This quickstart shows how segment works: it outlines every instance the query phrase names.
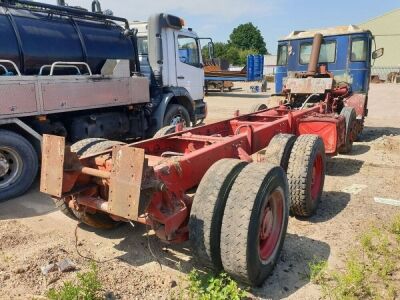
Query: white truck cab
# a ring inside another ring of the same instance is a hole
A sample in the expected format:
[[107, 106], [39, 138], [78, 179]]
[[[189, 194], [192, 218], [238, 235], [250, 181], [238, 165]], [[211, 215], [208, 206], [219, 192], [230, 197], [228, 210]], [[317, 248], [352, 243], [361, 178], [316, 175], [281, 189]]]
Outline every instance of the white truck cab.
[[[160, 97], [160, 103], [155, 116], [161, 116], [165, 115], [164, 125], [171, 125], [186, 120], [185, 115], [189, 115], [190, 119], [190, 124], [186, 123], [187, 126], [195, 125], [203, 120], [206, 116], [206, 105], [204, 101], [204, 68], [202, 59], [200, 39], [194, 31], [183, 27], [184, 23], [182, 19], [171, 15], [163, 14], [157, 14], [149, 18], [148, 22], [131, 22], [130, 27], [137, 30], [138, 47], [140, 66], [140, 72], [149, 78], [152, 87], [151, 97]], [[181, 112], [180, 116], [177, 115], [171, 119], [171, 115], [167, 112], [174, 105], [175, 110], [179, 104], [181, 110], [184, 107], [187, 112]], [[157, 100], [152, 102], [157, 104]], [[158, 122], [157, 118], [153, 119]]]

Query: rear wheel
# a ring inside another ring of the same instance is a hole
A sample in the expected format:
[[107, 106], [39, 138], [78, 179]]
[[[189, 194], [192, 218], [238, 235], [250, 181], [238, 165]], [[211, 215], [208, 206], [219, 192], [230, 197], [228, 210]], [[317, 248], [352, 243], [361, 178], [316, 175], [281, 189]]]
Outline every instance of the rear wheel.
[[265, 158], [268, 163], [276, 165], [280, 165], [286, 172], [287, 170], [291, 152], [294, 144], [296, 140], [296, 136], [289, 134], [278, 134], [272, 139], [268, 146], [265, 150], [264, 154]]
[[214, 268], [219, 272], [222, 268], [221, 256], [220, 251], [221, 227], [225, 207], [229, 192], [235, 180], [239, 173], [248, 163], [234, 159], [222, 159], [214, 164], [207, 172], [201, 181], [196, 193], [192, 207], [189, 224], [189, 230], [190, 240], [195, 257], [203, 264]]
[[344, 107], [341, 112], [341, 115], [345, 117], [346, 128], [345, 135], [345, 141], [344, 145], [340, 146], [339, 153], [343, 154], [350, 153], [352, 149], [353, 143], [356, 140], [357, 136], [357, 118], [356, 113], [354, 108], [350, 107]]
[[184, 127], [190, 127], [191, 124], [190, 117], [188, 110], [183, 106], [178, 104], [173, 104], [169, 105], [165, 114], [163, 126], [176, 125], [180, 123], [184, 123]]
[[261, 285], [271, 273], [279, 257], [284, 241], [288, 223], [289, 208], [288, 203], [288, 186], [286, 176], [282, 168], [268, 164], [257, 164], [253, 163], [244, 168], [235, 181], [231, 190], [226, 204], [221, 231], [221, 257], [223, 266], [226, 272], [238, 279], [255, 286]]
[[32, 184], [36, 177], [38, 170], [39, 163], [38, 160], [38, 155], [30, 142], [20, 135], [10, 131], [4, 130], [0, 130], [0, 201], [19, 196], [26, 192]]
[[158, 138], [162, 137], [166, 135], [172, 134], [176, 132], [176, 125], [168, 125], [170, 126], [166, 126], [157, 131], [153, 137], [154, 138]]
[[291, 213], [300, 217], [309, 217], [314, 214], [320, 201], [324, 184], [326, 159], [324, 143], [320, 137], [316, 135], [300, 135], [297, 139], [293, 147], [288, 166], [287, 174], [289, 185], [291, 201]]
[[[111, 219], [108, 215], [98, 212], [94, 214], [84, 211], [78, 211], [69, 207], [67, 203], [62, 199], [53, 198], [57, 208], [65, 215], [72, 219], [77, 220], [88, 225], [92, 227], [104, 229], [109, 229], [113, 228], [119, 224], [119, 223]], [[105, 139], [95, 138], [89, 138], [76, 143], [71, 146], [71, 151], [76, 153], [80, 156], [86, 156], [100, 152], [105, 151], [117, 145], [125, 144], [125, 143], [114, 141], [110, 141]]]
[[268, 109], [267, 105], [262, 103], [258, 103], [254, 105], [253, 105], [252, 109], [251, 107], [250, 113], [254, 113], [260, 111]]

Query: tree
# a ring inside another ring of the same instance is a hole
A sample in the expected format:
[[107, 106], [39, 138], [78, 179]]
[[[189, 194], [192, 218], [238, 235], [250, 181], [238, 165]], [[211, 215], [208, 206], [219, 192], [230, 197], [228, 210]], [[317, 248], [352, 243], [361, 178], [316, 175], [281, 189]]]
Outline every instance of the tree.
[[250, 50], [252, 49], [256, 51], [254, 54], [262, 54], [264, 55], [269, 53], [266, 48], [266, 44], [262, 35], [259, 29], [250, 22], [248, 23], [240, 25], [234, 29], [230, 36], [230, 45], [238, 48], [241, 50]]

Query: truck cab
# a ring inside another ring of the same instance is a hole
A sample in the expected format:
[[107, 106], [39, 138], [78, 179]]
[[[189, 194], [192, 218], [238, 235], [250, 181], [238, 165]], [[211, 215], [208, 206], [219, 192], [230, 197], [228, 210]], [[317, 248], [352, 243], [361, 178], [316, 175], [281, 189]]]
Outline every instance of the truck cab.
[[[130, 23], [131, 28], [137, 30], [138, 51], [140, 64], [140, 71], [151, 81], [151, 96], [156, 107], [153, 119], [156, 123], [155, 129], [185, 121], [187, 127], [203, 121], [206, 116], [206, 104], [204, 100], [204, 67], [202, 59], [200, 39], [196, 33], [191, 29], [184, 28], [184, 21], [177, 17], [165, 14], [158, 14], [150, 17], [147, 22], [134, 22]], [[165, 115], [163, 123], [160, 117]], [[172, 114], [167, 112], [172, 109]], [[191, 118], [188, 123], [187, 117]]]
[[367, 94], [369, 89], [372, 62], [371, 55], [374, 39], [372, 34], [369, 30], [364, 30], [356, 26], [350, 25], [318, 30], [304, 31], [295, 31], [278, 42], [278, 57], [276, 75], [276, 93], [282, 93], [285, 84], [285, 80], [293, 74], [299, 72], [306, 72], [310, 60], [313, 38], [316, 33], [320, 33], [324, 36], [320, 52], [319, 61], [319, 65], [325, 65], [328, 71], [333, 74], [335, 82], [339, 83], [343, 82], [349, 84], [353, 93], [360, 93]]

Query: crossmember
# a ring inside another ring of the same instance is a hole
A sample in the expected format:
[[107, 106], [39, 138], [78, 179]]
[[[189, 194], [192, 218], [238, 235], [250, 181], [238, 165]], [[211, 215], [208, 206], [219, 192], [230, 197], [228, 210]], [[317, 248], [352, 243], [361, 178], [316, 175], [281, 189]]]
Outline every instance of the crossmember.
[[87, 213], [104, 212], [116, 221], [134, 221], [150, 225], [160, 239], [172, 243], [182, 242], [188, 239], [188, 230], [187, 226], [194, 192], [207, 170], [215, 163], [224, 158], [237, 158], [247, 161], [252, 161], [252, 155], [267, 147], [273, 137], [279, 133], [302, 134], [319, 134], [324, 141], [327, 154], [335, 155], [339, 147], [343, 144], [344, 138], [341, 134], [345, 122], [342, 116], [328, 114], [324, 102], [310, 108], [293, 110], [285, 106], [269, 109], [204, 126], [182, 131], [159, 138], [144, 141], [124, 146], [116, 146], [111, 150], [80, 158], [66, 147], [64, 137], [46, 136], [44, 140], [41, 191], [64, 201], [70, 208]]

